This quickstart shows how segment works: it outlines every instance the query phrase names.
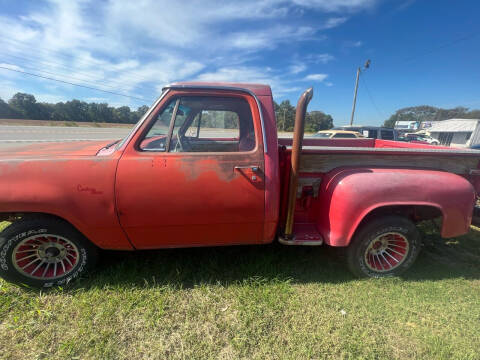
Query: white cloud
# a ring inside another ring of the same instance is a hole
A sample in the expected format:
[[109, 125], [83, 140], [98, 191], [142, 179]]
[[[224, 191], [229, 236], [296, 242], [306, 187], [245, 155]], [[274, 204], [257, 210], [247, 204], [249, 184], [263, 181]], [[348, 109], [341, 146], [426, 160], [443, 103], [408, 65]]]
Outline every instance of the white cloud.
[[[166, 1], [145, 0], [136, 2], [126, 1], [110, 1], [105, 8], [108, 23], [116, 29], [128, 29], [141, 33], [152, 40], [175, 46], [184, 47], [194, 45], [200, 41], [214, 37], [217, 40], [222, 38], [215, 31], [218, 25], [237, 20], [274, 19], [284, 17], [289, 11], [288, 5], [282, 1], [269, 0], [261, 1], [247, 0], [240, 2], [220, 2], [213, 0], [194, 1], [190, 0], [180, 1]], [[213, 46], [214, 41], [210, 41]]]
[[332, 55], [327, 53], [323, 53], [319, 54], [312, 54], [305, 56], [305, 60], [309, 62], [318, 64], [319, 63], [325, 64], [335, 59], [336, 58]]
[[13, 70], [21, 71], [24, 70], [20, 67], [16, 65], [7, 63], [0, 63], [0, 67]]
[[[101, 2], [90, 0], [72, 1], [48, 0], [31, 10], [29, 6], [22, 7], [23, 14], [16, 18], [0, 15], [0, 45], [2, 49], [2, 61], [30, 72], [55, 74], [57, 78], [76, 83], [145, 98], [155, 98], [163, 85], [169, 82], [195, 78], [212, 80], [253, 81], [270, 83], [277, 95], [299, 90], [291, 77], [307, 70], [309, 64], [324, 64], [334, 59], [333, 55], [322, 53], [303, 58], [305, 64], [293, 61], [273, 69], [263, 66], [246, 66], [265, 56], [261, 51], [274, 49], [292, 42], [325, 39], [320, 30], [340, 26], [352, 12], [370, 8], [375, 5], [376, 0], [295, 0], [291, 2], [284, 0], [245, 0], [241, 2], [219, 2], [215, 0], [194, 1], [139, 0], [135, 2], [124, 0], [112, 0]], [[58, 84], [52, 88], [48, 88], [49, 80], [36, 79], [41, 86], [40, 95], [50, 91], [54, 96], [75, 93], [74, 87]], [[304, 22], [298, 9], [319, 12], [319, 22]], [[105, 95], [109, 99], [117, 101], [117, 97]], [[86, 92], [89, 97], [96, 94]]]
[[321, 82], [325, 80], [328, 76], [327, 74], [323, 74], [319, 73], [320, 74], [310, 74], [305, 77], [304, 80], [311, 81], [316, 81]]
[[346, 41], [343, 43], [343, 47], [350, 48], [357, 48], [363, 46], [363, 42], [361, 41]]
[[68, 101], [73, 99], [63, 95], [47, 94], [35, 94], [35, 98], [37, 102], [55, 103]]
[[322, 27], [324, 29], [330, 29], [338, 26], [346, 22], [348, 18], [344, 17], [335, 17], [333, 18], [329, 18]]
[[295, 74], [297, 74], [306, 70], [307, 68], [307, 66], [306, 65], [302, 63], [298, 63], [298, 64], [291, 65], [289, 68], [290, 73]]
[[297, 28], [286, 26], [278, 26], [262, 31], [252, 31], [235, 33], [228, 37], [226, 43], [233, 47], [247, 50], [260, 49], [268, 49], [275, 48], [279, 43], [283, 43], [293, 41], [305, 40], [312, 37], [316, 32], [314, 28], [305, 26]]
[[353, 12], [372, 8], [379, 1], [375, 0], [294, 0], [292, 1], [298, 5], [306, 7], [314, 8], [329, 12]]
[[215, 71], [203, 73], [196, 78], [196, 80], [201, 81], [235, 82], [248, 83], [258, 83], [267, 84], [271, 86], [274, 97], [281, 97], [288, 93], [296, 92], [300, 90], [300, 88], [296, 86], [291, 86], [291, 82], [275, 72], [268, 68], [252, 67], [242, 66], [244, 67], [229, 67], [221, 68]]

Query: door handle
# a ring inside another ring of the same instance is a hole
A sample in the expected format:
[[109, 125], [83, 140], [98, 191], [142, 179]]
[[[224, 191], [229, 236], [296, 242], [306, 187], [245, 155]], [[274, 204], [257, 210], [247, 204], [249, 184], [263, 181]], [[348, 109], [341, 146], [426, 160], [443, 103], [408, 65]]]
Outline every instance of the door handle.
[[256, 182], [261, 181], [261, 177], [259, 177], [255, 174], [259, 171], [259, 167], [256, 165], [248, 165], [246, 166], [235, 166], [234, 169], [235, 171], [239, 171], [245, 176], [251, 176], [251, 180], [254, 182]]
[[254, 165], [250, 165], [246, 166], [235, 166], [234, 169], [237, 170], [242, 170], [249, 169], [253, 171], [254, 172], [258, 172], [259, 168], [258, 166]]

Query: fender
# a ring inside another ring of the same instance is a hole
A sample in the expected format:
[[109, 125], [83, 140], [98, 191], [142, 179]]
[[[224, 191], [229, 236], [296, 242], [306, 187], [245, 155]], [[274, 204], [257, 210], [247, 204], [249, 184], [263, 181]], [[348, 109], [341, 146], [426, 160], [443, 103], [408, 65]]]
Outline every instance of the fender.
[[356, 230], [362, 221], [371, 211], [386, 206], [413, 205], [433, 206], [441, 212], [443, 218], [441, 230], [441, 236], [445, 238], [459, 236], [469, 231], [475, 199], [475, 191], [472, 185], [464, 178], [458, 175], [441, 171], [413, 169], [362, 168], [334, 169], [323, 178], [319, 199], [319, 211], [317, 223], [319, 231], [324, 237], [325, 243], [334, 246], [348, 246]]
[[120, 226], [116, 212], [114, 186], [115, 173], [119, 155], [115, 154], [110, 156], [100, 157], [95, 156], [18, 158], [13, 160], [0, 160], [0, 213], [43, 213], [57, 216], [67, 221], [100, 248], [129, 250], [133, 249]]

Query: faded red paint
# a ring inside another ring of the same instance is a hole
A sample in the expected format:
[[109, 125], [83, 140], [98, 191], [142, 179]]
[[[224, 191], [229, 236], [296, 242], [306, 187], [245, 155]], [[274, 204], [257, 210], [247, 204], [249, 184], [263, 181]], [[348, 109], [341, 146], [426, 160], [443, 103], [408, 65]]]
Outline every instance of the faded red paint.
[[[201, 86], [246, 88], [257, 96], [262, 114], [258, 110], [256, 100], [250, 94], [232, 89], [171, 89], [133, 133], [119, 145], [106, 148], [108, 141], [87, 141], [31, 145], [0, 153], [0, 215], [31, 212], [52, 214], [65, 219], [101, 248], [123, 250], [197, 246], [266, 243], [273, 241], [278, 230], [284, 227], [290, 155], [283, 147], [290, 146], [291, 140], [277, 139], [276, 127], [271, 90], [267, 85], [202, 83]], [[328, 245], [346, 246], [360, 223], [370, 212], [380, 207], [396, 205], [422, 205], [436, 207], [443, 215], [442, 236], [449, 237], [465, 233], [469, 227], [475, 194], [472, 184], [480, 186], [479, 176], [416, 168], [378, 168], [360, 164], [347, 168], [335, 168], [325, 173], [319, 172], [300, 174], [300, 178], [321, 179], [318, 196], [313, 196], [314, 188], [309, 184], [300, 189], [296, 205], [294, 229], [301, 229], [303, 239], [318, 239], [320, 234]], [[257, 146], [253, 151], [241, 153], [173, 153], [141, 151], [138, 145], [155, 116], [171, 98], [180, 94], [242, 97], [249, 103], [253, 117]], [[475, 152], [454, 154], [441, 147], [370, 139], [348, 139], [336, 140], [304, 139], [305, 154], [391, 154], [396, 151], [406, 157], [405, 147], [414, 162], [415, 156], [429, 154], [436, 155], [435, 149], [443, 149], [440, 156], [479, 157]], [[186, 88], [200, 83], [182, 83]], [[255, 166], [259, 169], [256, 173], [247, 166]], [[263, 115], [264, 134], [259, 116]]]
[[453, 237], [467, 233], [470, 224], [475, 198], [475, 192], [472, 185], [465, 179], [455, 174], [439, 171], [403, 169], [349, 168], [347, 169], [337, 169], [327, 174], [323, 180], [318, 199], [311, 209], [315, 213], [314, 219], [327, 244], [334, 246], [347, 246], [361, 221], [372, 211], [378, 208], [386, 206], [418, 205], [436, 207], [442, 214], [443, 218], [441, 232], [442, 237]]

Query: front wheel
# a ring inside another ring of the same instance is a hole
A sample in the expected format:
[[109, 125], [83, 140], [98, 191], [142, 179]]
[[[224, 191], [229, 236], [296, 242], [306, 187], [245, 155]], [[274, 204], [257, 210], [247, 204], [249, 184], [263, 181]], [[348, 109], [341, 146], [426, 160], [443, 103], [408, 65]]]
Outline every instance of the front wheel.
[[421, 244], [420, 235], [415, 225], [408, 219], [404, 217], [392, 215], [373, 220], [364, 225], [356, 234], [347, 250], [347, 259], [350, 270], [356, 275], [360, 277], [381, 277], [396, 276], [404, 272], [413, 264], [419, 253], [421, 248]]
[[6, 280], [18, 284], [41, 288], [66, 285], [81, 276], [96, 263], [97, 255], [97, 248], [67, 223], [62, 220], [40, 216], [21, 219], [8, 226], [0, 235], [0, 276]]

